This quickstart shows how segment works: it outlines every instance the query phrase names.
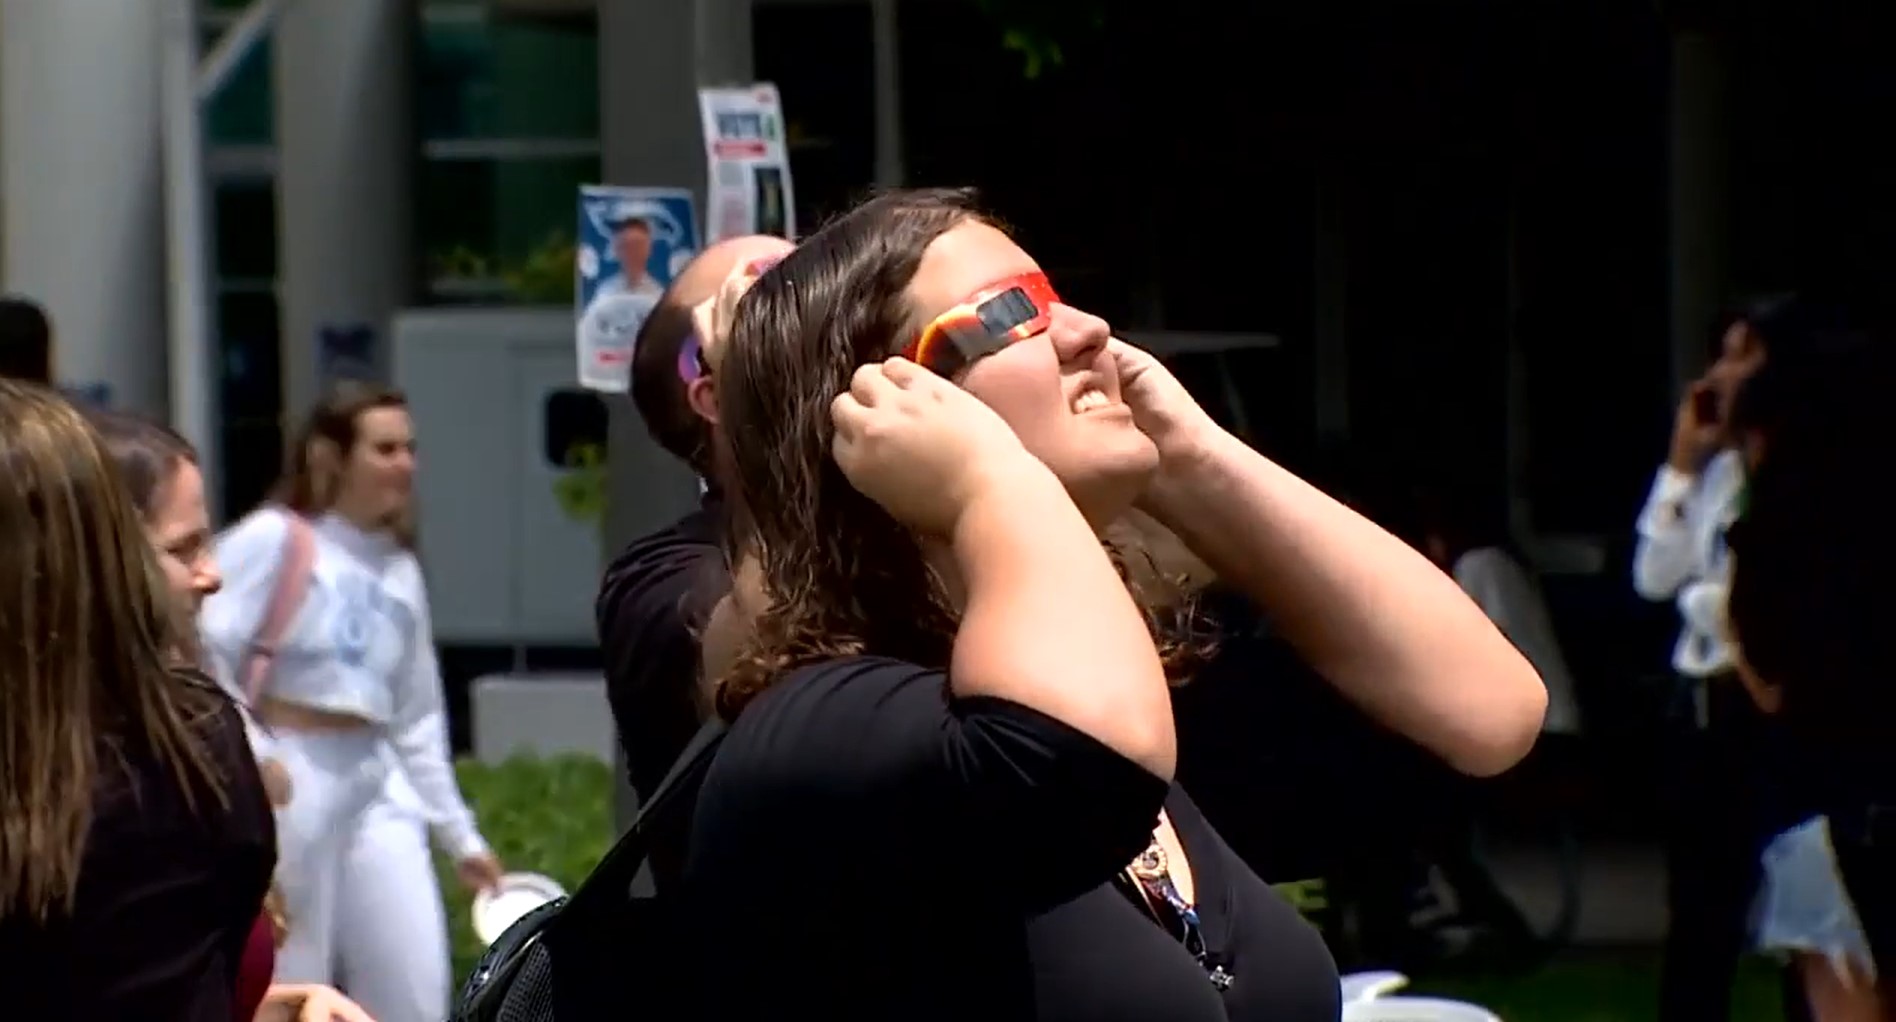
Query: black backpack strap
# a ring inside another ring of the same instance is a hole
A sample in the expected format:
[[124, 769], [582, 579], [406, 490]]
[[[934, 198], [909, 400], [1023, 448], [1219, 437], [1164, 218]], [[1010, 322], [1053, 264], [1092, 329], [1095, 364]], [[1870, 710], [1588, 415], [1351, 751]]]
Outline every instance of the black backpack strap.
[[651, 853], [655, 835], [674, 814], [690, 809], [694, 794], [712, 762], [726, 730], [724, 723], [714, 719], [701, 726], [684, 748], [666, 775], [655, 787], [629, 827], [567, 901], [553, 922], [561, 926], [599, 910], [623, 903], [638, 871]]

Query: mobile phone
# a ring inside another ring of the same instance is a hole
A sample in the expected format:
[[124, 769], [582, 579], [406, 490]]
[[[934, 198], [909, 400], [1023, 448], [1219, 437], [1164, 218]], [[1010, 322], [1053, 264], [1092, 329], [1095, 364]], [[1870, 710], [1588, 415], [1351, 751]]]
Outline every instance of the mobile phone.
[[1708, 425], [1717, 423], [1721, 416], [1720, 400], [1717, 391], [1705, 387], [1694, 392], [1692, 398], [1692, 406], [1694, 419], [1702, 424]]

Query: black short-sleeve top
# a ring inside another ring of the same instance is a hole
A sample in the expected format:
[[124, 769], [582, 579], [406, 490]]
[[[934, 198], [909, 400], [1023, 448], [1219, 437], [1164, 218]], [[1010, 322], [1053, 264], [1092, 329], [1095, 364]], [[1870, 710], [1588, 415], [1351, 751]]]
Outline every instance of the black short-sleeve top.
[[[688, 918], [683, 935], [712, 1018], [967, 1019], [1051, 1022], [1315, 1022], [1340, 1016], [1336, 969], [1318, 934], [1234, 855], [1183, 792], [1068, 725], [1000, 698], [952, 698], [943, 673], [891, 660], [852, 657], [797, 671], [760, 696], [734, 723], [699, 793], [685, 878]], [[1161, 807], [1168, 812], [1191, 866], [1205, 947], [1201, 958], [1160, 925], [1118, 878], [1149, 842]], [[1222, 967], [1230, 983], [1213, 983], [1211, 965]]]

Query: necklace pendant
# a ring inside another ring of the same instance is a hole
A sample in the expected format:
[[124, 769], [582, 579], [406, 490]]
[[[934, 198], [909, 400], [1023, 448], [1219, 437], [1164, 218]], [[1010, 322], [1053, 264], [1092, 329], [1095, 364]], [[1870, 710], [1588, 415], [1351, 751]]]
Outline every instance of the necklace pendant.
[[1222, 965], [1216, 965], [1208, 972], [1208, 976], [1214, 988], [1222, 992], [1230, 988], [1234, 980], [1233, 975]]
[[1164, 848], [1155, 841], [1136, 857], [1130, 867], [1135, 874], [1145, 880], [1155, 880], [1168, 876], [1169, 866]]

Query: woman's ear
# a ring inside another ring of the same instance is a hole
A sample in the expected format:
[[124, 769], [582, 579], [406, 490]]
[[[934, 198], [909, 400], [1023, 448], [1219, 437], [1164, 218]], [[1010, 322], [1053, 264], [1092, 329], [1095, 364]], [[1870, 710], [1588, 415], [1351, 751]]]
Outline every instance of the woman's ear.
[[339, 445], [327, 438], [318, 437], [310, 439], [306, 452], [306, 457], [312, 469], [320, 469], [332, 472], [340, 470], [341, 456]]
[[312, 491], [319, 504], [325, 505], [334, 500], [343, 467], [343, 458], [340, 446], [330, 439], [317, 437], [310, 440], [305, 449], [305, 457]]
[[698, 416], [705, 421], [715, 426], [719, 423], [715, 385], [710, 377], [701, 377], [690, 382], [686, 389], [687, 402]]

